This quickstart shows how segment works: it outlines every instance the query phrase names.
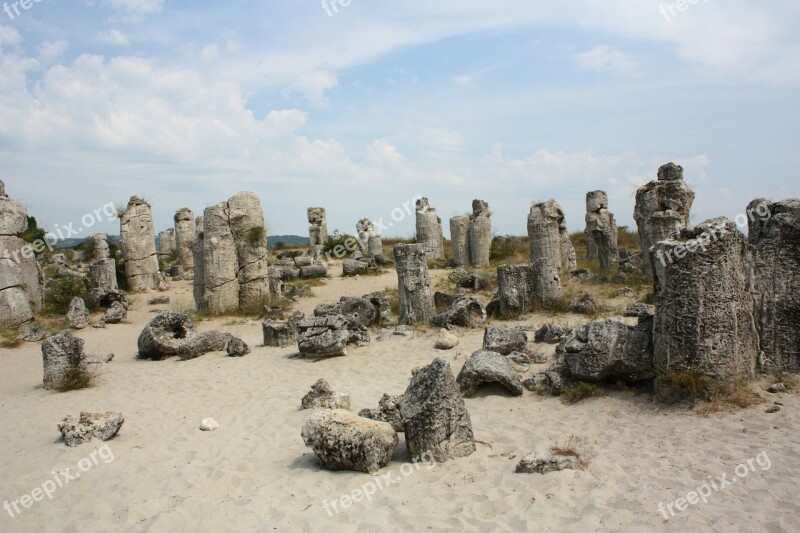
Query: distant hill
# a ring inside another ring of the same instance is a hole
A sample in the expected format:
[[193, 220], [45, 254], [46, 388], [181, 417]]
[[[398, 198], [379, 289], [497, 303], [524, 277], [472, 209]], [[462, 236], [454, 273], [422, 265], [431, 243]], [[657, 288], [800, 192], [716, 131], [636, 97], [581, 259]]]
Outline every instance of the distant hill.
[[309, 238], [296, 235], [278, 235], [276, 236], [268, 236], [268, 244], [269, 248], [274, 248], [277, 243], [282, 242], [285, 246], [289, 247], [300, 246], [309, 246]]
[[[54, 244], [54, 247], [60, 249], [74, 249], [89, 237], [85, 238], [70, 238], [61, 240]], [[115, 235], [108, 235], [108, 242], [111, 244], [117, 244], [119, 241], [119, 236]]]

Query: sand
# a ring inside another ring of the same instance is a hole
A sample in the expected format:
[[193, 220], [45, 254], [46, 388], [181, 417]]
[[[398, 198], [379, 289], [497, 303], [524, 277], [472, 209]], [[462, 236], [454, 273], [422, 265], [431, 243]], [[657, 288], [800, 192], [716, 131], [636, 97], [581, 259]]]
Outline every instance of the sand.
[[[80, 476], [61, 487], [12, 518], [7, 511], [0, 512], [0, 531], [403, 531], [800, 531], [800, 399], [797, 394], [766, 395], [785, 404], [778, 414], [765, 414], [766, 405], [703, 416], [685, 408], [656, 406], [649, 395], [611, 389], [606, 396], [571, 405], [530, 393], [516, 399], [491, 386], [466, 402], [479, 444], [475, 455], [443, 464], [411, 468], [402, 437], [392, 463], [375, 476], [352, 472], [331, 472], [322, 468], [299, 435], [309, 412], [300, 410], [300, 399], [320, 376], [337, 390], [351, 393], [353, 411], [375, 406], [383, 393], [402, 394], [414, 368], [443, 356], [457, 374], [467, 357], [482, 344], [482, 331], [457, 331], [462, 344], [448, 353], [433, 350], [436, 331], [417, 332], [410, 338], [388, 335], [341, 358], [313, 362], [293, 357], [296, 349], [263, 348], [259, 321], [226, 318], [198, 323], [199, 330], [221, 329], [243, 337], [253, 348], [253, 353], [237, 360], [216, 352], [189, 362], [136, 360], [136, 339], [154, 309], [185, 309], [191, 305], [191, 284], [179, 281], [169, 290], [170, 306], [147, 306], [147, 295], [137, 295], [127, 324], [77, 331], [91, 354], [115, 353], [115, 359], [104, 367], [96, 388], [59, 395], [43, 390], [40, 344], [2, 351], [0, 386], [0, 500], [18, 501], [61, 471]], [[586, 470], [527, 475], [513, 473], [519, 458], [537, 449], [544, 449], [572, 435], [584, 439], [594, 456]], [[72, 449], [63, 444], [55, 425], [67, 415], [83, 411], [121, 411], [127, 419], [119, 435], [108, 443], [96, 442]], [[331, 280], [296, 307], [309, 314], [317, 304], [397, 285], [394, 272], [378, 277]], [[668, 519], [658, 510], [720, 475], [736, 478], [736, 467], [758, 457], [745, 476], [694, 505]], [[341, 500], [362, 487], [373, 494], [344, 508]], [[221, 425], [216, 432], [201, 432], [198, 425], [209, 416]], [[534, 315], [528, 322], [539, 326], [552, 318]], [[571, 323], [584, 323], [587, 318], [570, 316]], [[529, 374], [547, 366], [535, 364]]]

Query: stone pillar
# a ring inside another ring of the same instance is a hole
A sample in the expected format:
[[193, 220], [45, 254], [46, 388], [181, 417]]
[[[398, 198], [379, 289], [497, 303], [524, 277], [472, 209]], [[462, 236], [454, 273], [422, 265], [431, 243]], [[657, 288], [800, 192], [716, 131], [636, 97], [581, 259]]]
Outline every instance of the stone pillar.
[[563, 294], [559, 275], [554, 263], [548, 259], [543, 259], [534, 264], [512, 265], [500, 265], [497, 270], [498, 284], [497, 295], [487, 309], [491, 315], [503, 319], [516, 318], [523, 314], [543, 309], [551, 309], [553, 305]]
[[227, 203], [222, 203], [205, 209], [204, 218], [204, 255], [204, 282], [205, 286], [204, 299], [206, 310], [213, 314], [221, 314], [234, 312], [239, 309], [239, 287], [237, 249], [229, 220], [229, 209]]
[[427, 323], [435, 316], [435, 308], [430, 286], [430, 278], [428, 270], [426, 250], [423, 244], [399, 244], [394, 246], [394, 252], [398, 277], [398, 288], [400, 323], [404, 324]]
[[473, 211], [469, 230], [470, 254], [472, 266], [475, 268], [484, 268], [489, 266], [492, 240], [492, 232], [491, 215], [487, 203], [481, 200], [474, 200], [472, 205]]
[[588, 192], [586, 199], [586, 221], [587, 255], [589, 260], [595, 260], [599, 262], [601, 271], [615, 270], [619, 262], [619, 254], [617, 242], [617, 226], [613, 215], [608, 209], [608, 195], [603, 191]]
[[707, 221], [692, 229], [685, 229], [673, 238], [660, 241], [652, 249], [651, 262], [655, 270], [656, 313], [654, 323], [654, 361], [658, 370], [694, 371], [724, 377], [739, 375], [753, 376], [758, 356], [758, 336], [753, 315], [753, 297], [751, 293], [749, 276], [751, 253], [749, 245], [734, 223], [722, 217]]
[[166, 229], [168, 230], [163, 231], [158, 234], [158, 259], [165, 261], [176, 251], [176, 245], [175, 232], [173, 228]]
[[365, 258], [374, 258], [383, 255], [382, 246], [382, 239], [375, 231], [373, 223], [368, 219], [362, 219], [356, 224], [358, 242], [361, 252]]
[[192, 243], [192, 252], [194, 268], [193, 290], [193, 294], [197, 309], [202, 310], [206, 310], [205, 295], [205, 272], [204, 249], [204, 217], [200, 216], [195, 219], [195, 237]]
[[41, 311], [43, 300], [42, 283], [39, 265], [29, 245], [22, 239], [17, 236], [28, 229], [27, 211], [22, 204], [6, 196], [4, 183], [0, 179], [0, 327], [15, 327], [31, 321], [35, 312]]
[[107, 290], [118, 290], [118, 285], [116, 275], [116, 261], [112, 258], [110, 258], [109, 247], [106, 234], [97, 234], [92, 237], [94, 250], [92, 258], [94, 261], [89, 267], [89, 278], [93, 288], [97, 288]]
[[800, 199], [792, 199], [773, 203], [761, 198], [750, 203], [747, 212], [749, 227], [749, 242], [753, 246], [754, 258], [753, 282], [755, 289], [755, 319], [759, 334], [763, 371], [781, 370], [791, 372], [800, 372]]
[[428, 260], [433, 261], [444, 259], [444, 249], [443, 236], [441, 224], [441, 219], [437, 216], [435, 208], [430, 208], [428, 198], [422, 198], [416, 202], [416, 242], [424, 245], [427, 255]]
[[577, 260], [575, 251], [569, 237], [564, 214], [560, 206], [553, 198], [546, 202], [533, 204], [528, 219], [528, 233], [530, 240], [531, 263], [535, 264], [544, 259], [550, 259], [561, 272], [570, 272], [577, 267]]
[[134, 195], [130, 200], [126, 210], [121, 218], [120, 243], [124, 256], [126, 276], [129, 290], [133, 292], [163, 288], [167, 287], [161, 276], [155, 246], [155, 237], [150, 204]]
[[187, 272], [194, 270], [194, 260], [192, 247], [195, 236], [196, 227], [193, 212], [187, 208], [182, 208], [174, 216], [176, 246], [179, 263]]
[[86, 259], [102, 260], [110, 258], [110, 249], [108, 243], [106, 234], [100, 233], [92, 236], [93, 242], [94, 253], [92, 258], [88, 258]]
[[655, 273], [649, 252], [650, 248], [658, 242], [671, 237], [690, 225], [690, 211], [696, 194], [690, 189], [683, 179], [683, 167], [669, 163], [659, 168], [658, 173], [658, 179], [643, 186], [637, 191], [634, 215], [638, 228], [642, 251], [644, 273], [653, 279]]
[[313, 207], [308, 209], [307, 215], [310, 226], [309, 231], [310, 242], [309, 243], [309, 251], [310, 255], [319, 258], [323, 248], [328, 239], [328, 232], [326, 210], [320, 207]]
[[453, 257], [454, 262], [456, 266], [461, 266], [465, 267], [471, 265], [470, 236], [470, 217], [465, 215], [454, 217], [450, 219], [450, 229]]
[[267, 240], [264, 216], [259, 197], [251, 192], [240, 192], [228, 200], [230, 226], [236, 245], [239, 274], [239, 309], [245, 313], [259, 312], [262, 306], [269, 303], [270, 299]]

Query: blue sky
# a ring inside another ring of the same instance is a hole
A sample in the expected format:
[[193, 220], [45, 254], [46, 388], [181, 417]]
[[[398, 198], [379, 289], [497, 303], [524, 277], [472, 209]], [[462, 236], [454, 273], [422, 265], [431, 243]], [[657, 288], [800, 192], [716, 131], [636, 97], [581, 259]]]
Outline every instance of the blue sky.
[[[325, 9], [319, 0], [247, 1], [243, 2], [144, 0], [30, 1], [29, 10], [5, 1], [11, 14], [0, 12], [0, 173], [9, 194], [23, 202], [45, 227], [68, 224], [112, 201], [122, 205], [135, 193], [152, 202], [157, 230], [169, 227], [175, 210], [187, 206], [197, 213], [243, 189], [259, 193], [272, 234], [307, 234], [306, 207], [326, 206], [330, 228], [352, 233], [359, 218], [391, 219], [391, 212], [419, 193], [428, 197], [443, 219], [469, 211], [473, 197], [489, 201], [497, 234], [524, 234], [530, 202], [554, 197], [564, 206], [571, 231], [582, 230], [585, 192], [604, 188], [620, 224], [631, 225], [635, 188], [655, 177], [658, 166], [671, 160], [680, 163], [697, 194], [693, 222], [722, 215], [734, 218], [755, 197], [800, 197], [800, 35], [800, 4], [794, 1], [687, 0], [683, 7], [659, 0], [575, 0], [567, 5], [536, 1], [353, 1]], [[387, 234], [407, 236], [413, 232], [413, 216], [396, 224]], [[118, 222], [105, 222], [92, 229], [118, 233]]]

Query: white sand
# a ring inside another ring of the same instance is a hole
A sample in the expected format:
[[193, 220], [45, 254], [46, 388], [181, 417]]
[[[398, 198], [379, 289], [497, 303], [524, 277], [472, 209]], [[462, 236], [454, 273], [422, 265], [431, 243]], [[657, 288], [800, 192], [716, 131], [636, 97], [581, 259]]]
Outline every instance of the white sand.
[[[314, 362], [290, 357], [296, 350], [263, 348], [260, 322], [231, 325], [235, 318], [200, 322], [199, 329], [222, 329], [243, 337], [255, 350], [240, 360], [213, 353], [190, 362], [136, 360], [136, 338], [151, 315], [146, 295], [140, 295], [127, 324], [80, 331], [90, 354], [116, 353], [94, 389], [58, 395], [43, 390], [40, 344], [30, 344], [14, 350], [3, 350], [0, 383], [0, 500], [16, 500], [52, 478], [52, 471], [71, 469], [105, 443], [96, 442], [73, 449], [64, 446], [55, 426], [65, 415], [88, 411], [120, 410], [127, 419], [119, 435], [108, 443], [114, 461], [103, 462], [13, 518], [0, 512], [0, 531], [404, 531], [596, 531], [800, 531], [800, 402], [797, 394], [769, 395], [786, 404], [778, 414], [764, 414], [766, 404], [739, 411], [701, 416], [684, 408], [655, 407], [648, 396], [621, 391], [570, 406], [529, 393], [514, 399], [493, 388], [466, 402], [479, 445], [473, 456], [402, 475], [401, 467], [409, 461], [402, 438], [392, 463], [375, 477], [353, 472], [332, 472], [322, 469], [300, 438], [300, 428], [310, 413], [299, 410], [300, 399], [317, 379], [324, 376], [336, 390], [351, 393], [353, 411], [375, 406], [383, 393], [403, 393], [413, 369], [442, 355], [457, 374], [467, 355], [482, 345], [482, 331], [458, 332], [462, 345], [450, 352], [434, 351], [435, 330], [408, 338], [390, 336], [340, 358]], [[537, 448], [545, 448], [573, 434], [588, 441], [595, 455], [588, 469], [539, 475], [514, 474], [518, 459]], [[770, 458], [771, 468], [753, 472], [666, 522], [657, 506], [683, 497], [713, 476], [735, 477], [735, 467], [762, 452]], [[360, 295], [397, 284], [394, 272], [378, 278], [334, 279], [297, 307], [309, 314], [318, 303], [336, 301], [340, 295]], [[322, 506], [388, 474], [397, 482], [331, 516]], [[190, 283], [176, 283], [169, 294], [174, 302], [167, 309], [191, 306]], [[222, 426], [214, 433], [203, 433], [197, 428], [209, 416]], [[539, 315], [530, 321], [539, 326], [549, 319]]]

